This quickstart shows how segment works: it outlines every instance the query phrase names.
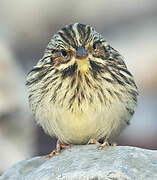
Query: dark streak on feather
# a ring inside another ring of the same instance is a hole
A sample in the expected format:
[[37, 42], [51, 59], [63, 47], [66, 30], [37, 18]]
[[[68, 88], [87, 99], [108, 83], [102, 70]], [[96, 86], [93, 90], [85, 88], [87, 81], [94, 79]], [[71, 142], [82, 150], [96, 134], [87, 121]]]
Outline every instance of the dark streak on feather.
[[57, 94], [57, 91], [61, 88], [62, 84], [62, 81], [55, 90]]
[[113, 98], [113, 94], [109, 88], [106, 88], [106, 89]]
[[126, 108], [126, 109], [132, 117], [132, 115], [133, 115], [135, 111], [127, 107]]
[[105, 60], [105, 57], [101, 55], [97, 55], [93, 54], [93, 57], [98, 58]]
[[78, 77], [81, 82], [82, 80], [82, 78], [81, 73], [82, 72], [78, 71]]
[[106, 96], [101, 86], [99, 86], [100, 91], [104, 99], [104, 102], [106, 100]]
[[76, 82], [76, 78], [74, 76], [73, 79], [72, 79], [70, 87], [72, 88], [73, 87], [75, 82]]
[[121, 85], [122, 85], [122, 86], [126, 84], [118, 78], [111, 70], [110, 73], [115, 80]]
[[82, 99], [85, 99], [84, 93], [85, 92], [81, 91], [81, 95]]
[[91, 87], [91, 85], [89, 79], [87, 75], [85, 75], [85, 80], [88, 86]]
[[95, 62], [90, 59], [90, 63], [92, 70], [92, 71], [97, 72], [103, 72], [103, 67], [101, 66], [99, 66], [101, 65]]
[[69, 89], [67, 89], [64, 95], [63, 101], [65, 99], [67, 94], [69, 91]]
[[99, 92], [97, 93], [98, 95], [98, 97], [101, 103], [103, 103], [102, 97], [101, 96]]
[[75, 62], [74, 64], [68, 67], [61, 71], [62, 75], [62, 79], [64, 79], [69, 76], [73, 76], [75, 73], [77, 68], [77, 64]]
[[[42, 69], [42, 72], [39, 73], [39, 71], [37, 77], [32, 79], [31, 81], [27, 81], [26, 84], [28, 86], [32, 84], [37, 83], [40, 81], [41, 81], [41, 78], [42, 80], [49, 71], [45, 70]], [[31, 73], [34, 71], [29, 72]], [[35, 69], [34, 70], [35, 72]], [[36, 70], [36, 72], [37, 72], [37, 71]]]
[[88, 26], [87, 25], [87, 30], [86, 35], [85, 42], [88, 41], [91, 31], [90, 27]]
[[108, 82], [113, 84], [114, 82], [114, 80], [104, 77], [101, 77]]
[[32, 73], [34, 72], [35, 73], [40, 71], [43, 67], [35, 67], [30, 71], [28, 72], [27, 76]]
[[114, 93], [118, 99], [122, 102], [122, 98], [121, 94], [116, 91], [114, 91]]
[[76, 38], [73, 38], [71, 34], [69, 29], [65, 28], [62, 29], [63, 33], [64, 31], [64, 36], [65, 34], [67, 38], [70, 43], [69, 46], [70, 44], [73, 48], [77, 48], [76, 44], [74, 40]]
[[62, 39], [69, 45], [70, 45], [70, 44], [69, 40], [65, 37], [63, 33], [59, 32], [58, 32]]
[[57, 93], [55, 91], [51, 99], [51, 102], [52, 100], [55, 104]]
[[126, 69], [122, 68], [118, 66], [117, 65], [117, 69], [124, 72], [130, 76], [132, 77], [132, 74]]

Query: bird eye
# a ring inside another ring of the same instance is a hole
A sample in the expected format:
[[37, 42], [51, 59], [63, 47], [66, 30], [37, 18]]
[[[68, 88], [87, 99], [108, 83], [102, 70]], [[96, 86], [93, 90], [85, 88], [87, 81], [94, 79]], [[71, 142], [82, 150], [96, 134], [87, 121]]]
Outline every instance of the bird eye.
[[93, 43], [93, 49], [96, 50], [97, 48], [96, 43]]
[[61, 50], [62, 55], [65, 57], [67, 56], [67, 52], [65, 50]]

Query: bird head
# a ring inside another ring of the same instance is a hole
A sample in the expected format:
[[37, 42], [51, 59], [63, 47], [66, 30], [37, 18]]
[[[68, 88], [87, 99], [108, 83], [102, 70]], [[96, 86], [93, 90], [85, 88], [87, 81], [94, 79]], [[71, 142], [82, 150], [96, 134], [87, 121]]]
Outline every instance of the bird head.
[[[103, 36], [96, 32], [95, 29], [88, 25], [81, 24], [79, 23], [74, 23], [76, 24], [71, 24], [64, 27], [55, 34], [52, 38], [45, 51], [45, 54], [43, 58], [45, 61], [49, 61], [51, 59], [50, 63], [53, 63], [54, 67], [60, 71], [62, 71], [69, 68], [69, 71], [73, 70], [72, 69], [71, 67], [75, 67], [73, 69], [76, 72], [76, 68], [79, 72], [85, 73], [91, 70], [98, 71], [100, 70], [99, 66], [103, 65], [105, 60], [107, 56], [107, 51], [108, 45], [106, 41], [104, 40]], [[45, 58], [48, 56], [49, 60]]]

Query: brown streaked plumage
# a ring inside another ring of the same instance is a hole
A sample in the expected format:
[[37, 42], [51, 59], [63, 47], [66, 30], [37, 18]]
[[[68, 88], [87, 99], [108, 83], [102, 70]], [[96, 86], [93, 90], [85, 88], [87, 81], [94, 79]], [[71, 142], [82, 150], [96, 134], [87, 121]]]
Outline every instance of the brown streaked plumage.
[[91, 138], [96, 140], [103, 139], [109, 141], [120, 133], [128, 124], [134, 112], [137, 100], [138, 91], [132, 75], [128, 70], [121, 55], [106, 42], [103, 36], [96, 32], [91, 26], [76, 23], [64, 27], [53, 36], [45, 51], [43, 56], [30, 72], [27, 77], [27, 84], [29, 95], [29, 101], [30, 107], [37, 121], [50, 136], [56, 136], [61, 144], [86, 144]]

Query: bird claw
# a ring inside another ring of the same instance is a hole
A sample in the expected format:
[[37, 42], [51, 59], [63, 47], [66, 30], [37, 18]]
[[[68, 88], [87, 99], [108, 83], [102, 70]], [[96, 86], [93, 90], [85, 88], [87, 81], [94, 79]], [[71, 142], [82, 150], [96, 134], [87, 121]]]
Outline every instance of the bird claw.
[[109, 141], [104, 141], [103, 144], [102, 144], [97, 148], [100, 150], [102, 150], [104, 147], [109, 146], [111, 145], [107, 142]]
[[110, 144], [108, 141], [104, 141], [103, 144], [102, 144], [97, 148], [100, 150], [107, 146], [112, 146], [113, 147], [117, 146], [117, 142], [116, 144], [115, 142]]
[[69, 146], [65, 145], [62, 144], [60, 140], [57, 141], [56, 150], [53, 150], [53, 151], [45, 157], [50, 158], [51, 158], [55, 155], [56, 155], [60, 154], [62, 149], [64, 149], [64, 150], [69, 148]]
[[108, 146], [113, 146], [113, 147], [117, 146], [117, 143], [108, 144], [110, 143], [108, 141], [104, 141], [101, 145], [96, 139], [90, 139], [87, 144], [99, 144], [99, 145], [98, 149], [101, 150], [105, 147]]
[[90, 139], [87, 144], [101, 144], [95, 139]]
[[54, 156], [56, 153], [55, 149], [54, 152], [53, 150], [50, 154], [46, 155], [46, 158], [50, 158]]

